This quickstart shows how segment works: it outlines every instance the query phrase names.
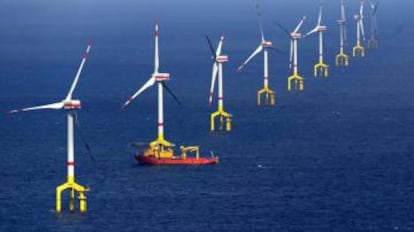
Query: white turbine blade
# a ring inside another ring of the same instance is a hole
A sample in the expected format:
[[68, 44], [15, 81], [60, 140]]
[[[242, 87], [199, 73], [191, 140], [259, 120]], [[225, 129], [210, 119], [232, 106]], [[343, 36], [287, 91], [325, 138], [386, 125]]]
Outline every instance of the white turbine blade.
[[238, 69], [239, 72], [249, 61], [263, 50], [262, 44], [260, 44], [257, 48], [247, 59]]
[[322, 13], [323, 7], [321, 2], [320, 7], [318, 19], [317, 25], [320, 26], [322, 21]]
[[259, 22], [259, 26], [261, 35], [262, 42], [265, 41], [264, 37], [264, 33], [262, 19], [262, 15], [259, 3], [257, 1], [256, 3], [256, 9], [258, 17]]
[[218, 71], [218, 67], [217, 62], [214, 62], [212, 71], [211, 84], [209, 96], [209, 103], [210, 107], [212, 105], [212, 101], [214, 92], [215, 82], [217, 77]]
[[359, 22], [361, 30], [363, 40], [365, 41], [365, 35], [364, 24], [362, 19], [360, 19]]
[[345, 9], [344, 1], [342, 1], [341, 4], [341, 16], [343, 21], [345, 21], [346, 20]]
[[154, 65], [154, 73], [158, 73], [159, 69], [159, 46], [158, 42], [159, 30], [158, 26], [159, 22], [157, 18], [155, 21], [155, 33], [154, 31], [155, 39], [155, 48]]
[[216, 50], [216, 57], [220, 56], [221, 54], [222, 47], [224, 40], [224, 36], [221, 36], [218, 46]]
[[84, 54], [80, 65], [77, 71], [76, 75], [69, 91], [66, 97], [66, 100], [70, 100], [72, 99], [72, 95], [76, 87], [81, 73], [83, 69], [85, 63], [88, 57], [90, 49], [91, 49], [91, 44], [90, 42], [87, 46], [86, 50]]
[[365, 2], [361, 1], [360, 12], [359, 11], [360, 14], [361, 19], [363, 16], [364, 3]]
[[291, 40], [290, 43], [290, 50], [289, 65], [289, 69], [292, 69], [293, 57], [293, 51], [294, 53], [293, 48], [293, 40]]
[[124, 103], [123, 108], [130, 104], [135, 98], [145, 90], [153, 85], [154, 85], [155, 81], [155, 76], [152, 76], [141, 88]]
[[303, 17], [302, 19], [297, 26], [294, 31], [293, 34], [298, 32], [303, 24], [306, 18], [307, 17]]
[[54, 110], [62, 109], [64, 105], [64, 103], [62, 102], [57, 102], [59, 103], [55, 103], [43, 105], [31, 107], [25, 108], [18, 110], [13, 110], [9, 111], [9, 113], [13, 113], [29, 111], [39, 110], [48, 109], [56, 109]]
[[305, 33], [305, 37], [306, 37], [317, 32], [318, 31], [318, 27], [315, 28], [306, 34]]

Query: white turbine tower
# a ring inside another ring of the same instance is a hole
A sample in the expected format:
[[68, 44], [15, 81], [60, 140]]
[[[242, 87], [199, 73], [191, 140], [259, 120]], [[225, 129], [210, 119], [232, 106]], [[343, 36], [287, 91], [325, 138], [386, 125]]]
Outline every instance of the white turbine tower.
[[211, 107], [214, 93], [215, 82], [218, 75], [218, 110], [211, 114], [210, 122], [211, 126], [211, 131], [215, 131], [215, 118], [219, 116], [220, 126], [220, 130], [224, 129], [223, 128], [224, 120], [226, 123], [226, 131], [231, 131], [231, 119], [232, 115], [224, 111], [223, 86], [223, 63], [228, 62], [228, 56], [221, 54], [223, 42], [224, 42], [224, 36], [221, 36], [219, 43], [215, 51], [214, 48], [208, 36], [207, 35], [207, 40], [212, 53], [212, 57], [214, 61], [212, 71], [211, 84], [209, 96], [209, 104]]
[[356, 20], [357, 26], [357, 39], [356, 44], [353, 48], [353, 57], [364, 57], [365, 55], [365, 49], [361, 41], [361, 37], [362, 35], [362, 40], [365, 41], [364, 20], [363, 22], [364, 17], [363, 12], [364, 14], [364, 0], [361, 0], [361, 2], [359, 12], [358, 14], [354, 15], [354, 19]]
[[238, 67], [238, 71], [240, 71], [257, 55], [262, 52], [263, 52], [264, 83], [264, 85], [263, 89], [259, 90], [257, 94], [257, 105], [261, 106], [261, 102], [262, 96], [264, 93], [265, 101], [265, 105], [275, 106], [275, 91], [271, 90], [269, 87], [269, 72], [268, 57], [268, 53], [269, 49], [271, 49], [278, 50], [273, 47], [272, 42], [265, 39], [263, 27], [261, 14], [257, 6], [259, 20], [259, 24], [261, 36], [261, 41], [258, 47], [253, 52], [246, 60], [242, 65]]
[[339, 26], [340, 32], [340, 50], [338, 54], [336, 56], [336, 66], [348, 66], [349, 64], [349, 56], [345, 53], [344, 48], [344, 47], [347, 42], [347, 35], [346, 24], [345, 5], [345, 0], [341, 0], [341, 17], [337, 22]]
[[166, 89], [169, 94], [180, 104], [180, 103], [176, 97], [166, 85], [165, 82], [170, 79], [170, 73], [159, 73], [159, 54], [158, 39], [159, 35], [158, 24], [158, 20], [155, 20], [155, 50], [154, 71], [148, 81], [136, 92], [125, 102], [122, 108], [127, 106], [139, 95], [144, 91], [150, 87], [157, 83], [158, 87], [158, 121], [157, 125], [158, 129], [158, 136], [156, 140], [150, 143], [150, 150], [154, 151], [154, 155], [157, 158], [171, 158], [173, 155], [172, 148], [176, 145], [164, 139], [164, 117], [163, 94], [163, 90]]
[[370, 15], [371, 29], [371, 33], [370, 38], [368, 41], [368, 47], [371, 48], [378, 48], [377, 33], [378, 29], [377, 18], [377, 12], [379, 4], [379, 0], [372, 0], [370, 4]]
[[[292, 32], [290, 32], [284, 27], [280, 24], [276, 23], [285, 33], [287, 33], [290, 38], [290, 49], [289, 68], [291, 71], [292, 67], [292, 62], [293, 64], [293, 71], [292, 75], [288, 78], [288, 90], [291, 91], [292, 89], [295, 90], [303, 91], [304, 89], [304, 78], [299, 75], [298, 70], [298, 40], [304, 37], [302, 35], [299, 31], [307, 17], [303, 17], [302, 19], [296, 27]], [[294, 85], [292, 88], [292, 81]]]
[[323, 34], [326, 30], [327, 29], [325, 25], [322, 25], [322, 13], [323, 7], [321, 2], [320, 6], [318, 19], [316, 27], [304, 36], [308, 36], [312, 34], [317, 33], [319, 34], [319, 63], [317, 63], [314, 67], [314, 76], [316, 77], [319, 75], [323, 77], [328, 77], [328, 65], [324, 63], [324, 49]]
[[[88, 57], [89, 52], [91, 48], [91, 44], [89, 43], [84, 54], [80, 65], [77, 71], [76, 75], [68, 93], [65, 99], [59, 102], [50, 104], [20, 109], [21, 110], [13, 110], [9, 112], [11, 113], [24, 112], [29, 111], [50, 109], [59, 110], [63, 109], [67, 111], [67, 181], [61, 185], [56, 188], [56, 213], [61, 213], [61, 194], [63, 190], [70, 189], [69, 209], [73, 212], [75, 207], [74, 199], [75, 197], [75, 192], [78, 192], [79, 206], [80, 212], [85, 213], [87, 208], [85, 192], [90, 191], [89, 189], [75, 182], [75, 175], [74, 168], [75, 164], [74, 159], [74, 123], [78, 125], [76, 110], [81, 109], [81, 104], [80, 100], [71, 99], [74, 92], [78, 82], [85, 63]], [[90, 152], [88, 144], [85, 144], [89, 152]]]

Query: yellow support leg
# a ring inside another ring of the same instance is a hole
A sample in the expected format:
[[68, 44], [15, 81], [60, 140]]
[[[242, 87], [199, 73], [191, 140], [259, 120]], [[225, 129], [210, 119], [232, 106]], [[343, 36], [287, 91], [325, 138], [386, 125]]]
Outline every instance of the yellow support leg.
[[328, 70], [329, 66], [321, 62], [317, 64], [314, 67], [314, 76], [317, 77], [319, 76], [324, 77], [328, 77]]
[[355, 45], [357, 46], [353, 47], [353, 57], [361, 57], [361, 58], [365, 57], [365, 48], [360, 45]]
[[[288, 90], [290, 91], [294, 90], [303, 91], [304, 89], [304, 78], [298, 75], [299, 74], [294, 74], [288, 78]], [[293, 81], [293, 85], [292, 87], [292, 83]]]
[[349, 64], [349, 56], [344, 53], [340, 52], [342, 53], [337, 54], [336, 57], [336, 66], [347, 67]]
[[[215, 129], [215, 121], [216, 117], [219, 117], [219, 121], [220, 125], [219, 130], [223, 130], [223, 128], [225, 128], [226, 131], [230, 132], [232, 127], [231, 126], [231, 121], [232, 115], [224, 111], [219, 109], [219, 110], [211, 114], [210, 121], [210, 126], [211, 131], [214, 131]], [[225, 126], [223, 127], [223, 126], [225, 122]]]
[[75, 196], [75, 192], [78, 192], [80, 204], [79, 209], [81, 213], [85, 213], [86, 211], [86, 199], [85, 192], [91, 191], [90, 190], [90, 189], [78, 184], [74, 181], [74, 177], [68, 177], [68, 181], [65, 183], [61, 185], [56, 188], [56, 213], [61, 213], [62, 207], [61, 208], [62, 203], [61, 196], [63, 191], [68, 190], [70, 191], [69, 202], [69, 208], [70, 212], [74, 212], [75, 208], [75, 201], [74, 203]]
[[264, 88], [258, 91], [257, 96], [257, 105], [260, 106], [261, 106], [262, 95], [264, 95], [265, 101], [264, 105], [273, 106], [275, 105], [275, 95], [274, 91], [268, 88], [269, 87], [264, 87]]

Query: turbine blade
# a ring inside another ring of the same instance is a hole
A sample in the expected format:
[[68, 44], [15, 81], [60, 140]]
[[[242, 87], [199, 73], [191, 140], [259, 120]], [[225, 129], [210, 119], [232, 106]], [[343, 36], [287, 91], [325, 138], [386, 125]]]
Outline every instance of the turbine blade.
[[49, 109], [53, 109], [55, 110], [62, 109], [64, 105], [63, 101], [61, 102], [60, 102], [49, 104], [37, 106], [25, 108], [17, 110], [13, 110], [9, 111], [10, 114], [14, 113], [30, 111], [38, 110]]
[[322, 3], [320, 3], [320, 7], [319, 12], [317, 25], [320, 26], [322, 21], [322, 15], [323, 7]]
[[220, 55], [221, 55], [222, 47], [224, 40], [224, 35], [222, 35], [219, 42], [216, 52], [216, 57]]
[[124, 108], [128, 105], [140, 94], [145, 90], [153, 85], [154, 85], [155, 81], [155, 77], [153, 75], [139, 90], [126, 101], [122, 107], [123, 108]]
[[216, 55], [215, 50], [213, 46], [209, 37], [208, 36], [207, 34], [206, 37], [206, 38], [211, 52], [214, 60], [216, 59]]
[[94, 163], [96, 161], [95, 158], [92, 153], [91, 149], [84, 136], [80, 123], [77, 113], [74, 109], [72, 112], [74, 116], [75, 122], [75, 124], [77, 128], [79, 136], [81, 140], [84, 145], [88, 155]]
[[165, 83], [166, 82], [161, 82], [162, 85], [164, 89], [168, 90], [167, 91], [173, 98], [178, 104], [178, 105], [182, 105], [180, 101], [177, 97], [169, 88]]
[[76, 87], [81, 73], [83, 69], [85, 63], [88, 57], [90, 49], [91, 49], [91, 43], [89, 42], [87, 46], [86, 50], [84, 54], [80, 65], [75, 76], [74, 80], [68, 93], [66, 97], [66, 100], [70, 100], [72, 99], [72, 95]]
[[293, 34], [298, 32], [303, 24], [306, 18], [307, 17], [303, 17], [302, 19], [297, 26], [294, 31]]
[[341, 17], [344, 22], [346, 20], [345, 9], [345, 4], [343, 0], [341, 2]]
[[289, 30], [287, 30], [284, 26], [277, 22], [274, 23], [284, 32], [291, 38], [292, 38], [291, 33], [290, 34]]
[[365, 33], [363, 21], [361, 18], [359, 22], [361, 29], [362, 35], [364, 42], [365, 40]]
[[257, 0], [256, 3], [256, 8], [259, 22], [259, 26], [261, 35], [262, 42], [265, 41], [264, 34], [262, 19], [262, 14], [259, 3], [258, 2]]
[[247, 59], [238, 69], [238, 71], [241, 71], [246, 64], [253, 58], [263, 50], [262, 44], [260, 44], [256, 49]]
[[318, 30], [317, 26], [316, 28], [315, 28], [303, 36], [306, 37], [317, 32]]
[[214, 62], [212, 71], [211, 84], [209, 96], [209, 103], [210, 107], [212, 105], [212, 101], [214, 93], [215, 82], [217, 77], [218, 71], [218, 67], [217, 62]]
[[154, 31], [155, 39], [155, 48], [154, 65], [154, 73], [158, 73], [159, 67], [159, 37], [159, 23], [158, 19], [155, 19], [155, 33]]

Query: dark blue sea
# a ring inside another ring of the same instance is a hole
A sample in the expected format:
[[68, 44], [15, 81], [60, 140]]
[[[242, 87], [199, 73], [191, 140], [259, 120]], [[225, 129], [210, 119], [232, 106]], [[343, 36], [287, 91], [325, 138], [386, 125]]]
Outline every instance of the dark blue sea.
[[[256, 107], [256, 91], [262, 87], [262, 56], [256, 57], [241, 74], [234, 71], [260, 43], [260, 36], [254, 2], [250, 0], [208, 1], [163, 0], [143, 1], [78, 0], [70, 1], [29, 1], [1, 0], [0, 7], [0, 110], [7, 110], [60, 101], [66, 96], [89, 39], [93, 40], [93, 46], [74, 96], [82, 100], [83, 108], [78, 112], [84, 136], [90, 144], [96, 161], [89, 159], [76, 130], [76, 180], [92, 189], [88, 195], [88, 210], [85, 215], [68, 213], [66, 200], [62, 215], [55, 215], [55, 188], [66, 180], [66, 115], [64, 111], [42, 111], [0, 116], [0, 231], [238, 231], [334, 232], [399, 231], [414, 231], [414, 59], [413, 4], [409, 1], [382, 1], [378, 12], [379, 30], [379, 49], [368, 50], [365, 60], [351, 59], [349, 69], [334, 68], [334, 55], [338, 51], [339, 37], [336, 21], [339, 17], [339, 1], [326, 1], [323, 21], [329, 27], [326, 36], [326, 58], [330, 66], [330, 77], [326, 79], [313, 79], [313, 65], [317, 60], [317, 37], [309, 37], [299, 42], [300, 72], [305, 78], [305, 92], [287, 92], [289, 38], [272, 23], [277, 21], [292, 29], [304, 14], [309, 16], [302, 31], [306, 32], [315, 27], [319, 0], [295, 0], [262, 1], [265, 36], [287, 54], [270, 53], [270, 87], [276, 90], [276, 107]], [[156, 138], [156, 88], [151, 88], [140, 96], [125, 110], [120, 109], [123, 102], [147, 80], [153, 70], [153, 21], [157, 16], [160, 21], [160, 71], [171, 73], [170, 87], [182, 101], [182, 106], [177, 105], [170, 96], [165, 95], [165, 115], [166, 139], [180, 145], [200, 145], [203, 156], [210, 156], [210, 150], [220, 157], [220, 164], [211, 166], [151, 167], [136, 165], [132, 141], [149, 142]], [[222, 51], [228, 55], [231, 61], [224, 66], [225, 109], [234, 115], [233, 131], [229, 133], [209, 133], [209, 115], [215, 108], [207, 107], [211, 72], [211, 56], [205, 37], [207, 33], [216, 45], [222, 32], [227, 37]], [[355, 42], [355, 23], [351, 17], [358, 11], [359, 1], [348, 1], [347, 10], [349, 44], [346, 49], [349, 55]], [[367, 13], [365, 26], [369, 36], [369, 18]]]

